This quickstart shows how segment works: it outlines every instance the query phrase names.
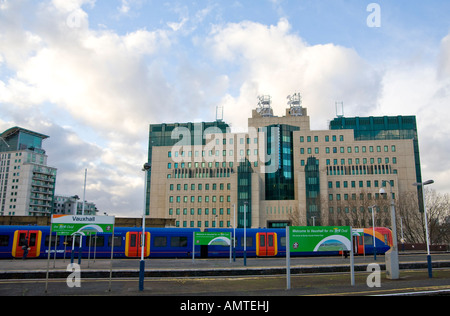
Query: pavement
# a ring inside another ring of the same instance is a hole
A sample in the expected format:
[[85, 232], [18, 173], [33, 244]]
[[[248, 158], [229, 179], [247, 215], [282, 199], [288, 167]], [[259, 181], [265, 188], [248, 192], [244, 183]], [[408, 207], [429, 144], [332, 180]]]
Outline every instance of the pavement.
[[[286, 291], [286, 258], [248, 258], [246, 267], [240, 257], [234, 262], [227, 259], [152, 259], [145, 260], [145, 277], [144, 290], [140, 292], [138, 287], [139, 267], [139, 259], [92, 260], [82, 259], [79, 271], [67, 268], [71, 260], [0, 260], [0, 296], [70, 296], [74, 295], [129, 296], [187, 296], [199, 299], [209, 296], [259, 296], [332, 295], [392, 295], [400, 293], [418, 293], [422, 295], [450, 295], [450, 254], [433, 254], [433, 278], [428, 278], [425, 254], [400, 255], [400, 280], [387, 280], [384, 269], [384, 256], [378, 256], [377, 261], [372, 257], [355, 257], [355, 286], [351, 285], [349, 259], [338, 257], [291, 258], [291, 289]], [[381, 270], [377, 276], [372, 269], [367, 273], [367, 266], [372, 263], [377, 263]], [[379, 287], [369, 287], [378, 279]], [[49, 278], [46, 280], [48, 266]], [[109, 276], [112, 270], [111, 281]]]

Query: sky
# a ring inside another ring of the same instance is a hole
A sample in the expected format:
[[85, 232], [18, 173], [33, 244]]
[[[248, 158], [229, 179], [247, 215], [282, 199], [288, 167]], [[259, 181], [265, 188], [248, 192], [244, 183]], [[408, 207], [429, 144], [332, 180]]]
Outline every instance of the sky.
[[144, 197], [144, 174], [141, 167], [147, 161], [149, 124], [216, 120], [216, 106], [224, 107], [224, 119], [234, 130], [245, 129], [252, 110], [257, 107], [257, 95], [271, 95], [275, 115], [284, 116], [288, 95], [300, 92], [311, 119], [311, 129], [328, 129], [328, 122], [336, 116], [335, 101], [343, 102], [344, 116], [417, 115], [423, 180], [434, 179], [433, 189], [441, 193], [450, 193], [450, 123], [450, 34], [450, 1], [390, 0], [386, 1], [344, 0], [178, 0], [0, 0], [0, 132], [18, 126], [51, 136], [42, 143], [48, 155], [48, 165], [58, 168], [56, 194], [82, 196], [85, 168], [87, 172], [86, 200], [95, 203], [100, 212], [118, 216], [137, 217], [142, 213]]

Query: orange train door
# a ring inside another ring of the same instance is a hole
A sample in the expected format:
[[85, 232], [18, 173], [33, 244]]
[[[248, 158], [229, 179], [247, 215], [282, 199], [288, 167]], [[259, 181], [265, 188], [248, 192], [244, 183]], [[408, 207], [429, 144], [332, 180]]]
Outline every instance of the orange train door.
[[[141, 255], [141, 240], [142, 232], [128, 232], [126, 235], [125, 257], [140, 257]], [[150, 233], [146, 231], [145, 236], [146, 236], [144, 248], [144, 257], [148, 257], [150, 253]]]
[[29, 249], [27, 257], [30, 258], [37, 258], [40, 254], [40, 248], [41, 244], [42, 232], [35, 230], [31, 231], [23, 230], [19, 230], [14, 233], [13, 247], [12, 250], [12, 256], [16, 258], [23, 257], [24, 251], [23, 246], [26, 239], [28, 239], [28, 247]]
[[257, 233], [257, 245], [256, 250], [257, 256], [276, 256], [277, 252], [277, 235], [278, 234], [269, 232], [267, 233]]

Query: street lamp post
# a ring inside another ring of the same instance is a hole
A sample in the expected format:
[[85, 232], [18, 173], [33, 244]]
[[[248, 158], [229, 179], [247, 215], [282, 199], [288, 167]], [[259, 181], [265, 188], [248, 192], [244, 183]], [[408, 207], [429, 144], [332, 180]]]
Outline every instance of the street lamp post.
[[[392, 186], [391, 182], [387, 180], [383, 180], [383, 184], [388, 183], [390, 187], [390, 200], [391, 212], [392, 234], [393, 244], [390, 250], [385, 254], [386, 270], [386, 274], [387, 278], [392, 279], [399, 279], [399, 269], [398, 248], [397, 241], [396, 220], [394, 200], [392, 194]], [[387, 194], [383, 187], [379, 191], [380, 194]]]
[[233, 262], [237, 261], [236, 260], [236, 204], [233, 204], [234, 219], [233, 222]]
[[142, 170], [145, 172], [145, 179], [144, 188], [145, 186], [144, 195], [144, 201], [143, 210], [142, 225], [141, 246], [141, 258], [140, 263], [139, 284], [139, 291], [143, 291], [144, 290], [144, 286], [145, 264], [144, 256], [145, 240], [145, 228], [146, 206], [146, 200], [147, 186], [148, 170], [152, 169], [149, 163], [145, 163]]
[[368, 207], [371, 208], [372, 212], [372, 218], [373, 234], [373, 239], [374, 255], [374, 260], [377, 260], [376, 253], [376, 244], [375, 233], [375, 229], [374, 212], [374, 208], [377, 206], [375, 205]]
[[244, 204], [244, 255], [243, 253], [244, 259], [244, 266], [248, 265], [247, 264], [247, 250], [246, 243], [247, 245], [246, 230], [247, 223], [246, 214], [248, 205], [248, 201], [245, 201]]
[[429, 278], [432, 278], [432, 261], [430, 253], [430, 252], [429, 232], [428, 227], [427, 212], [425, 200], [424, 190], [424, 186], [426, 185], [433, 184], [435, 180], [428, 180], [428, 181], [420, 183], [414, 183], [413, 185], [418, 187], [422, 185], [422, 195], [424, 210], [424, 222], [426, 233], [427, 252], [427, 256], [428, 270]]

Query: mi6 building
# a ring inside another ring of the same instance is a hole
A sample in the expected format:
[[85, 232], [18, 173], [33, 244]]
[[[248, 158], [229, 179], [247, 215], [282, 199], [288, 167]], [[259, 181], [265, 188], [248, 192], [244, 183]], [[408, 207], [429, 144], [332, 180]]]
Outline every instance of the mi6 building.
[[[375, 225], [391, 227], [390, 206], [391, 197], [397, 204], [402, 197], [415, 200], [416, 209], [420, 209], [417, 188], [411, 184], [421, 181], [420, 163], [416, 120], [414, 116], [352, 117], [338, 117], [331, 121], [327, 130], [311, 130], [307, 109], [302, 106], [300, 94], [291, 95], [284, 117], [273, 116], [270, 96], [261, 96], [259, 104], [248, 120], [248, 131], [244, 133], [232, 133], [229, 125], [222, 121], [194, 123], [158, 124], [150, 125], [146, 201], [147, 218], [172, 220], [176, 227], [205, 228], [253, 227], [280, 228], [289, 225], [350, 225], [354, 227], [368, 227], [372, 225], [372, 211], [375, 212]], [[386, 187], [387, 195], [379, 195], [380, 187]]]

